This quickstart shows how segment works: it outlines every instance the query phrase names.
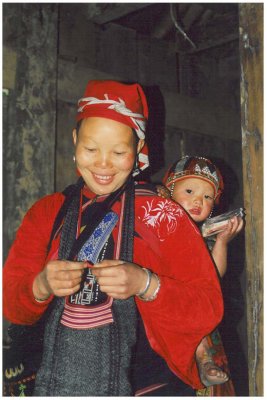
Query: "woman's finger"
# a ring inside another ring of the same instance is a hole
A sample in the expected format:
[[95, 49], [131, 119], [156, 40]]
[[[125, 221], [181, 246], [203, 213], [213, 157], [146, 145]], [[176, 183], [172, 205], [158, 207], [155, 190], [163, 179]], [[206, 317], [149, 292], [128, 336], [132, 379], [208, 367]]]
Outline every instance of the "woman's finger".
[[69, 296], [75, 293], [80, 290], [80, 285], [77, 285], [72, 288], [70, 289], [63, 288], [55, 290], [54, 294], [58, 297], [62, 297]]
[[126, 273], [125, 271], [125, 267], [121, 266], [125, 263], [120, 261], [118, 265], [117, 262], [111, 265], [109, 264], [111, 263], [105, 264], [103, 265], [102, 263], [100, 264], [96, 267], [95, 266], [91, 269], [93, 274], [97, 277], [116, 277], [120, 275], [122, 276]]
[[126, 299], [129, 297], [123, 294], [121, 294], [114, 292], [106, 292], [106, 293], [108, 296], [113, 298], [114, 299]]
[[80, 286], [81, 280], [81, 278], [76, 279], [67, 281], [52, 280], [54, 281], [49, 282], [49, 284], [53, 292], [54, 293], [55, 293], [59, 290], [71, 290], [76, 287], [79, 286]]
[[83, 269], [87, 268], [87, 262], [76, 262], [64, 260], [55, 260], [57, 261], [52, 261], [48, 262], [44, 270], [46, 274], [57, 274], [58, 272], [67, 271], [83, 270]]
[[64, 265], [62, 269], [66, 271], [69, 271], [82, 270], [88, 267], [88, 265], [87, 261], [78, 262], [70, 261], [64, 261]]
[[59, 281], [72, 281], [70, 280], [78, 279], [82, 277], [84, 272], [84, 269], [79, 269], [81, 270], [66, 270], [53, 272], [49, 274], [48, 273], [47, 279], [53, 279]]
[[124, 261], [120, 260], [116, 260], [112, 259], [113, 260], [105, 259], [99, 263], [95, 264], [94, 265], [92, 268], [103, 268], [116, 266], [124, 264]]
[[240, 227], [242, 229], [244, 225], [244, 220], [242, 219], [241, 218], [238, 222], [238, 227]]
[[104, 285], [100, 284], [100, 290], [103, 292], [108, 293], [112, 292], [118, 294], [123, 294], [129, 291], [127, 291], [127, 290], [124, 286], [116, 284], [112, 285]]

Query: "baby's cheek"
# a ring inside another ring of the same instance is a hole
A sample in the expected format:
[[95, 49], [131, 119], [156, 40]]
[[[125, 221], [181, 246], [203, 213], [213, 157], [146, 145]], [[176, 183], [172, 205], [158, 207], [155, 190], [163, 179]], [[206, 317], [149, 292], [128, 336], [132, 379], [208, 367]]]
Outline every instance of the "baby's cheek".
[[174, 192], [173, 199], [173, 200], [180, 204], [181, 206], [185, 208], [186, 207], [188, 202], [187, 201], [182, 195], [178, 194], [175, 194]]

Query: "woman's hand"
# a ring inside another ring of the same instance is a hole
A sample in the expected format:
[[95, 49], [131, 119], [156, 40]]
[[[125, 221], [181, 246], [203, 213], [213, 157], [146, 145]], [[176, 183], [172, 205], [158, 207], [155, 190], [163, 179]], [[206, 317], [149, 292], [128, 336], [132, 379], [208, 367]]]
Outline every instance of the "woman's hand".
[[[137, 294], [146, 287], [147, 278], [147, 274], [141, 267], [136, 264], [117, 260], [104, 260], [100, 263], [95, 265], [92, 269], [93, 274], [95, 275], [100, 286], [101, 291], [116, 299], [126, 299]], [[157, 283], [154, 276], [151, 281], [150, 289], [147, 291], [148, 295], [156, 289]]]
[[62, 260], [55, 260], [53, 261], [49, 261], [43, 270], [38, 274], [33, 283], [33, 293], [35, 298], [40, 300], [44, 300], [48, 298], [52, 294], [59, 297], [66, 296], [73, 294], [79, 290], [82, 276], [84, 269], [89, 265], [85, 262], [78, 262]]
[[216, 242], [218, 241], [225, 245], [229, 242], [240, 232], [243, 227], [244, 222], [242, 218], [235, 216], [229, 220], [224, 230], [217, 235]]

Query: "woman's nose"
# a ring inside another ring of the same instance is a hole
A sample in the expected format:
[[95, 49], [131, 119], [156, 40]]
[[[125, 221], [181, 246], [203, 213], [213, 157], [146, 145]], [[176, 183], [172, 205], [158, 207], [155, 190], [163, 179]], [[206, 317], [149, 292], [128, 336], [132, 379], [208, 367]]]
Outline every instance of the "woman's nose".
[[96, 161], [96, 163], [95, 161], [96, 166], [103, 168], [107, 168], [111, 166], [111, 161], [108, 155], [103, 153], [101, 154], [99, 154], [99, 156]]

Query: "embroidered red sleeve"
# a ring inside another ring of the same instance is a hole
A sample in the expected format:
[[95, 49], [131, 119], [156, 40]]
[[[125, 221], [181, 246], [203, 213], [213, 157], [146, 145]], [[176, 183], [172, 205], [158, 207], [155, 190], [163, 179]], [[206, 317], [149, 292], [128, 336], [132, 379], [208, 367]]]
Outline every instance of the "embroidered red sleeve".
[[34, 204], [27, 213], [24, 218], [20, 227], [17, 232], [16, 237], [10, 251], [3, 270], [3, 305], [4, 315], [9, 321], [19, 324], [31, 324], [38, 320], [49, 304], [49, 300], [41, 303], [36, 302], [33, 296], [32, 289], [33, 280], [45, 265], [47, 246], [55, 217], [65, 197], [60, 193], [56, 193], [45, 197]]
[[[152, 302], [143, 302], [137, 298], [138, 306], [144, 320], [146, 330], [151, 346], [164, 357], [170, 368], [186, 382], [195, 387], [202, 387], [200, 382], [194, 357], [195, 349], [203, 337], [217, 326], [222, 317], [223, 311], [222, 296], [219, 283], [213, 262], [202, 238], [197, 228], [182, 208], [167, 199], [162, 200], [151, 198], [143, 202], [142, 206], [137, 208], [137, 229], [142, 239], [146, 242], [148, 247], [144, 253], [147, 261], [149, 251], [151, 254], [149, 267], [159, 275], [161, 280], [161, 288], [156, 300]], [[137, 262], [142, 265], [142, 260], [145, 256], [139, 255]]]

